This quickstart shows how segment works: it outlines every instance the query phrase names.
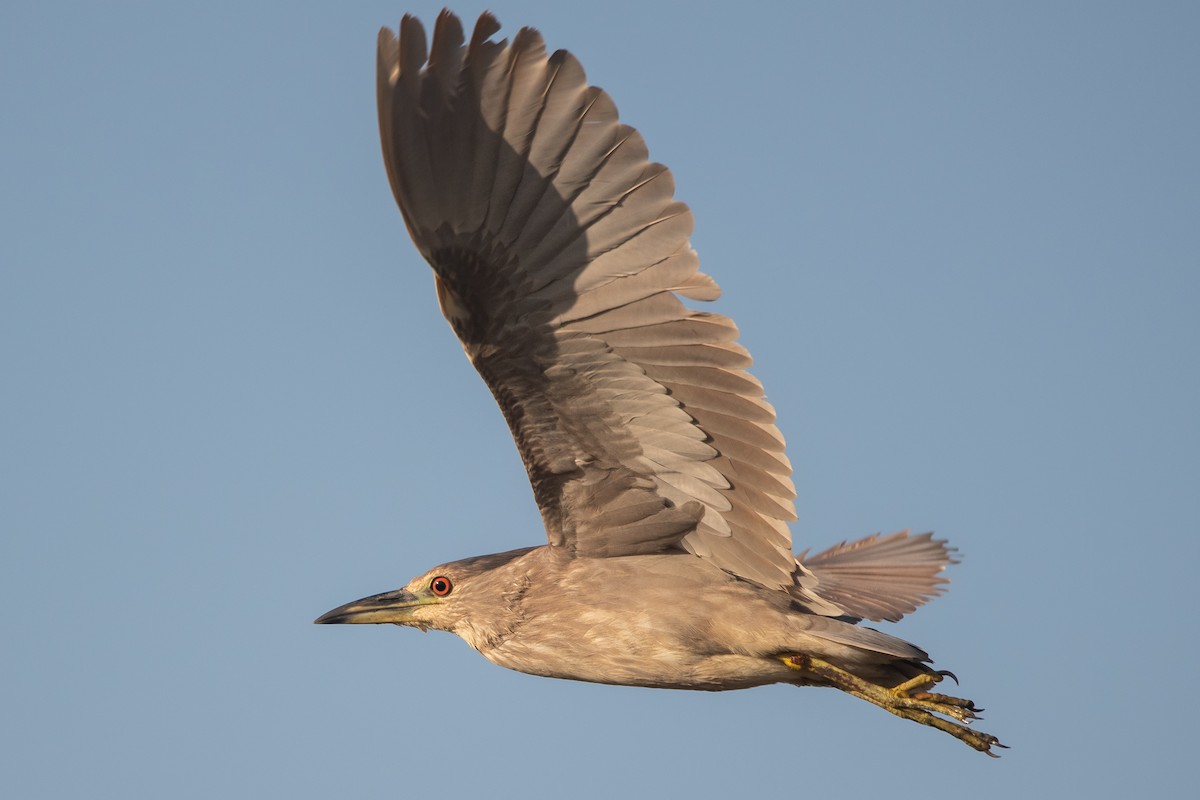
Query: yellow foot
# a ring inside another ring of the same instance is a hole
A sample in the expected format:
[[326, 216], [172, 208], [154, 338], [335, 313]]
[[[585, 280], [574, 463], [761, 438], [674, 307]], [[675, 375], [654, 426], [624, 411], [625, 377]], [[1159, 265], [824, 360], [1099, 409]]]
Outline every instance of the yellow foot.
[[[942, 680], [944, 673], [932, 672], [924, 673], [891, 688], [870, 682], [819, 658], [802, 655], [780, 656], [781, 661], [788, 667], [819, 678], [837, 688], [874, 704], [898, 716], [931, 726], [950, 734], [975, 749], [994, 757], [999, 756], [991, 751], [992, 747], [1005, 748], [996, 737], [967, 727], [970, 722], [978, 718], [979, 709], [969, 700], [925, 691]], [[949, 716], [958, 722], [952, 722], [937, 715]]]

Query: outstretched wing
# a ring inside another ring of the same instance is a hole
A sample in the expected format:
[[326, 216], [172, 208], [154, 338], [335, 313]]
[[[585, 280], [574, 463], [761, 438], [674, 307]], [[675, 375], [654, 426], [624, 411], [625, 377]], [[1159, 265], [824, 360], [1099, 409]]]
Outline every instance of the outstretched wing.
[[587, 85], [582, 66], [564, 50], [547, 57], [541, 35], [526, 27], [510, 43], [490, 41], [500, 24], [485, 12], [466, 47], [459, 19], [443, 11], [427, 51], [424, 29], [414, 17], [403, 18], [398, 39], [386, 29], [379, 34], [378, 97], [383, 151], [390, 182], [412, 238], [434, 269], [440, 307], [504, 412], [529, 475], [551, 544], [588, 556], [655, 552], [679, 546], [760, 585], [792, 588], [796, 567], [786, 522], [794, 518], [794, 488], [773, 408], [764, 400], [762, 386], [745, 371], [751, 362], [729, 318], [688, 309], [678, 299], [713, 300], [720, 294], [688, 243], [693, 221], [687, 206], [673, 199], [674, 184], [668, 168], [651, 162], [640, 134], [622, 123], [608, 94]]

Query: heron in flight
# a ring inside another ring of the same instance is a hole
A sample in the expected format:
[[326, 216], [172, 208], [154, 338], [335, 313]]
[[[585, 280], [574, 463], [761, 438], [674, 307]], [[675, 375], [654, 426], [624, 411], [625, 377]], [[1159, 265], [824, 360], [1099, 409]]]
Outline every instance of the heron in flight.
[[997, 738], [969, 727], [978, 710], [971, 701], [930, 691], [948, 673], [933, 670], [923, 649], [858, 622], [895, 621], [942, 592], [952, 549], [929, 534], [872, 536], [797, 559], [789, 533], [795, 495], [781, 434], [731, 319], [690, 309], [679, 300], [716, 300], [720, 289], [699, 267], [689, 241], [693, 223], [666, 167], [650, 161], [641, 135], [621, 121], [608, 94], [588, 84], [578, 60], [561, 50], [548, 56], [540, 33], [523, 27], [511, 41], [492, 41], [500, 23], [488, 12], [481, 16], [468, 43], [458, 17], [443, 10], [428, 46], [421, 22], [405, 15], [397, 36], [385, 28], [378, 40], [378, 106], [384, 163], [412, 241], [432, 267], [440, 308], [500, 406], [521, 455], [546, 529], [548, 544], [441, 564], [399, 589], [348, 603], [321, 616], [317, 623], [387, 623], [456, 633], [496, 665], [536, 675], [613, 684], [699, 690], [730, 690], [775, 683], [835, 687], [903, 717], [944, 731], [986, 754], [1001, 746]]

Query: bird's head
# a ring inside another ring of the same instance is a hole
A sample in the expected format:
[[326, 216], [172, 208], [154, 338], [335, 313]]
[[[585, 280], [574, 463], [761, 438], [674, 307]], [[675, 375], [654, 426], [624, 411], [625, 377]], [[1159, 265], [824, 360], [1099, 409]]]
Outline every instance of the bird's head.
[[329, 611], [315, 620], [316, 624], [379, 624], [386, 623], [428, 629], [454, 631], [460, 622], [471, 615], [473, 611], [484, 610], [493, 605], [495, 594], [509, 583], [501, 569], [533, 548], [527, 548], [498, 554], [476, 557], [440, 565], [413, 579], [402, 588], [356, 600]]

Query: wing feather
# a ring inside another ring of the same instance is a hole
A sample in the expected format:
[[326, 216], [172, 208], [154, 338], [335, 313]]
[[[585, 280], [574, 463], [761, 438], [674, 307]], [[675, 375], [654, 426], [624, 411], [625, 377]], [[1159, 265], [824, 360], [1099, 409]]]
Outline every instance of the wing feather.
[[738, 332], [736, 326], [727, 317], [695, 311], [690, 317], [650, 326], [642, 326], [609, 332], [606, 339], [612, 347], [681, 345], [736, 340]]
[[[491, 41], [500, 24], [489, 14], [482, 15], [465, 47], [462, 26], [450, 12], [442, 12], [428, 52], [420, 23], [405, 16], [398, 39], [385, 30], [379, 39], [379, 110], [385, 165], [408, 229], [435, 272], [439, 303], [468, 355], [497, 399], [525, 463], [551, 544], [590, 557], [684, 548], [739, 576], [770, 586], [792, 588], [796, 564], [786, 523], [794, 517], [794, 489], [773, 409], [746, 368], [752, 363], [730, 319], [684, 307], [679, 296], [708, 301], [719, 296], [717, 284], [702, 272], [688, 240], [694, 227], [691, 211], [674, 197], [675, 183], [667, 167], [650, 161], [643, 137], [622, 122], [608, 94], [588, 84], [579, 62], [562, 50], [549, 56], [538, 32], [524, 28], [509, 43]], [[835, 559], [826, 563], [850, 586], [850, 572]]]

